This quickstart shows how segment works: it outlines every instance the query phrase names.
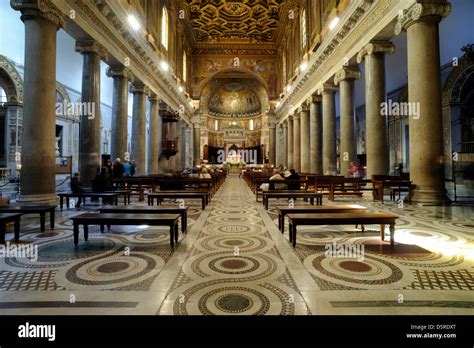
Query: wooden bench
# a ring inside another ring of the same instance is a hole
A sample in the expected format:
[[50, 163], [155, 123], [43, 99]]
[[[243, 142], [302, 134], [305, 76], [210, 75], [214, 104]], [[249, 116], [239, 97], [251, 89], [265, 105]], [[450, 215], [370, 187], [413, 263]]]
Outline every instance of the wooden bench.
[[14, 222], [14, 230], [15, 242], [19, 242], [20, 227], [20, 223], [22, 214], [18, 213], [14, 213], [10, 214], [6, 213], [1, 213], [0, 216], [0, 244], [5, 244], [5, 240], [6, 228], [7, 224]]
[[364, 212], [368, 208], [358, 205], [333, 205], [329, 206], [300, 206], [292, 208], [286, 206], [286, 207], [281, 206], [276, 208], [278, 213], [278, 225], [281, 232], [284, 233], [284, 226], [285, 216], [288, 214], [320, 214], [337, 213], [360, 212]]
[[60, 198], [60, 210], [63, 210], [63, 201], [65, 197], [66, 199], [66, 206], [68, 210], [70, 206], [69, 198], [77, 198], [79, 199], [78, 204], [79, 207], [83, 198], [84, 200], [84, 204], [86, 198], [102, 198], [103, 200], [108, 198], [112, 199], [115, 205], [118, 205], [118, 198], [119, 194], [108, 192], [110, 193], [84, 192], [82, 193], [59, 193], [58, 195]]
[[272, 198], [276, 199], [281, 198], [285, 198], [289, 199], [294, 198], [298, 198], [309, 199], [311, 204], [314, 205], [316, 200], [316, 205], [322, 205], [322, 196], [320, 193], [316, 193], [311, 191], [287, 191], [289, 190], [282, 191], [278, 191], [263, 191], [263, 203], [266, 210], [268, 210], [269, 203], [269, 199]]
[[103, 207], [99, 209], [99, 213], [105, 213], [128, 214], [180, 214], [181, 218], [182, 233], [186, 234], [187, 230], [187, 214], [189, 207], [183, 207], [185, 208], [163, 206], [159, 207], [129, 206], [123, 207]]
[[148, 206], [154, 206], [154, 200], [157, 200], [158, 205], [160, 205], [162, 200], [167, 198], [170, 199], [201, 199], [202, 203], [202, 209], [204, 210], [208, 203], [209, 196], [209, 192], [202, 192], [180, 191], [161, 191], [163, 192], [152, 193], [148, 194]]
[[158, 226], [168, 226], [170, 229], [170, 244], [172, 249], [178, 240], [178, 223], [180, 216], [179, 214], [166, 214], [162, 215], [148, 214], [111, 214], [89, 213], [85, 213], [71, 218], [73, 220], [74, 244], [77, 245], [79, 241], [79, 226], [83, 224], [84, 234], [84, 239], [88, 241], [88, 225], [99, 225], [102, 233], [104, 230], [104, 226], [120, 225], [135, 226], [141, 225]]
[[289, 234], [290, 242], [292, 242], [293, 246], [296, 246], [296, 241], [297, 227], [303, 225], [308, 225], [312, 226], [321, 225], [347, 225], [380, 224], [381, 228], [380, 232], [382, 241], [385, 240], [385, 225], [390, 225], [390, 242], [393, 247], [394, 242], [395, 224], [397, 216], [389, 213], [369, 212], [363, 212], [361, 213], [339, 213], [317, 214], [288, 214], [289, 226]]
[[12, 206], [0, 207], [0, 213], [18, 213], [22, 215], [33, 214], [40, 214], [40, 228], [41, 232], [45, 232], [45, 217], [48, 212], [50, 215], [50, 223], [51, 229], [55, 229], [55, 210], [57, 206], [53, 205], [37, 206], [28, 206], [14, 205]]
[[118, 190], [111, 191], [107, 191], [104, 193], [114, 193], [120, 196], [123, 196], [124, 200], [124, 205], [131, 204], [131, 190], [123, 189], [116, 189]]

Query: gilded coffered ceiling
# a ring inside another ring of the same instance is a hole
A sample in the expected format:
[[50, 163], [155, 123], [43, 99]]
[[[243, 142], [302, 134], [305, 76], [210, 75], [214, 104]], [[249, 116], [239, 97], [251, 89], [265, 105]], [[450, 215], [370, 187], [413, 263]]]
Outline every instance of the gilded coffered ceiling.
[[283, 27], [281, 20], [288, 4], [288, 1], [280, 0], [184, 0], [184, 2], [189, 14], [192, 33], [195, 43], [200, 44], [226, 44], [230, 43], [251, 44], [259, 44], [274, 43], [277, 39], [279, 32]]

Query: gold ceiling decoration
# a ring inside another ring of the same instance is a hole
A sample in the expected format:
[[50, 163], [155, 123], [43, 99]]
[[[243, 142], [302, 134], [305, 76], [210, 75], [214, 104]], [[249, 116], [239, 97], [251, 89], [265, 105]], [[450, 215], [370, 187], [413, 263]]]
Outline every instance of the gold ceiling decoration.
[[280, 24], [284, 12], [285, 0], [185, 0], [185, 3], [188, 8], [193, 35], [196, 43], [207, 44], [244, 43], [248, 44], [269, 43], [275, 43], [278, 36], [278, 32], [282, 26]]

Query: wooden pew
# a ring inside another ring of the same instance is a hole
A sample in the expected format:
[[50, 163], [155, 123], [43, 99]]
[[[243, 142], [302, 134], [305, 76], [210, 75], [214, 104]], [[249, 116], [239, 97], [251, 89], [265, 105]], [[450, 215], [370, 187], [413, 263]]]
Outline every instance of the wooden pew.
[[60, 198], [60, 210], [63, 210], [64, 200], [65, 197], [66, 199], [66, 206], [68, 210], [70, 206], [69, 199], [70, 198], [77, 198], [79, 199], [78, 203], [78, 207], [81, 203], [82, 199], [84, 199], [84, 204], [86, 198], [100, 198], [104, 199], [111, 198], [116, 206], [117, 204], [118, 206], [118, 198], [119, 194], [112, 192], [105, 193], [105, 192], [101, 193], [95, 192], [84, 192], [82, 193], [59, 193], [58, 195]]
[[50, 213], [50, 225], [51, 229], [55, 229], [55, 213], [56, 205], [34, 206], [12, 205], [13, 206], [0, 207], [0, 213], [18, 213], [22, 215], [35, 214], [40, 214], [40, 228], [41, 232], [45, 232], [45, 220], [46, 214]]
[[170, 228], [170, 244], [172, 249], [178, 241], [178, 223], [180, 216], [179, 214], [168, 214], [164, 215], [148, 214], [111, 214], [87, 213], [70, 218], [73, 220], [74, 244], [77, 245], [79, 241], [79, 226], [83, 224], [84, 235], [84, 239], [88, 241], [88, 226], [93, 225], [99, 225], [102, 232], [104, 228], [103, 226], [122, 225], [133, 225], [166, 226]]
[[202, 202], [202, 209], [204, 210], [207, 205], [209, 201], [209, 193], [206, 191], [199, 192], [197, 191], [194, 192], [190, 191], [160, 191], [162, 192], [152, 193], [148, 194], [148, 206], [154, 206], [154, 201], [156, 198], [159, 206], [162, 200], [166, 198], [171, 199], [195, 199], [200, 198]]
[[288, 214], [319, 214], [336, 213], [359, 212], [364, 212], [368, 208], [358, 205], [333, 205], [329, 206], [296, 206], [291, 208], [287, 206], [285, 207], [281, 206], [276, 208], [278, 213], [278, 225], [281, 232], [284, 233], [284, 226], [285, 216]]
[[320, 193], [316, 193], [311, 191], [299, 191], [283, 190], [281, 191], [277, 190], [272, 191], [263, 191], [263, 203], [266, 210], [268, 210], [269, 199], [274, 198], [272, 199], [285, 198], [289, 199], [294, 198], [298, 198], [309, 199], [311, 204], [314, 205], [316, 200], [316, 205], [322, 205], [322, 196]]
[[103, 207], [99, 209], [100, 214], [101, 213], [130, 214], [180, 214], [181, 220], [182, 233], [185, 234], [187, 233], [187, 214], [189, 207], [180, 208], [178, 207], [163, 207], [165, 206], [158, 207], [128, 206], [124, 207]]
[[297, 227], [303, 225], [311, 226], [324, 225], [349, 225], [380, 224], [381, 228], [380, 232], [382, 241], [385, 240], [384, 229], [385, 231], [385, 225], [390, 225], [390, 242], [392, 246], [394, 245], [395, 223], [398, 217], [395, 215], [387, 213], [376, 212], [364, 212], [358, 213], [339, 213], [317, 214], [288, 214], [289, 226], [290, 233], [288, 234], [294, 248], [296, 244]]
[[15, 242], [19, 242], [20, 228], [20, 223], [22, 214], [18, 213], [1, 213], [0, 216], [0, 244], [5, 244], [5, 240], [6, 228], [7, 224], [14, 222], [14, 238]]

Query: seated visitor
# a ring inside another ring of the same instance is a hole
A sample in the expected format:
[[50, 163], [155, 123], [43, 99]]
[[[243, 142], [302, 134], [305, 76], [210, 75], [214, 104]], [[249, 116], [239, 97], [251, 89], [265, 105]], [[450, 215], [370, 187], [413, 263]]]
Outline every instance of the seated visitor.
[[193, 173], [189, 174], [189, 178], [198, 179], [199, 179], [199, 174], [197, 169], [193, 168], [192, 171], [192, 172]]
[[[289, 180], [300, 180], [300, 177], [297, 172], [293, 169], [290, 170], [290, 175], [286, 178]], [[287, 185], [289, 190], [299, 190], [300, 188], [300, 183], [292, 183]]]
[[113, 179], [119, 179], [123, 177], [124, 175], [125, 170], [123, 165], [121, 163], [121, 159], [119, 158], [117, 158], [114, 163], [112, 170], [112, 175]]
[[203, 179], [210, 179], [212, 178], [210, 174], [209, 174], [207, 169], [205, 168], [203, 168], [201, 172], [200, 178]]
[[[276, 169], [273, 176], [268, 179], [272, 181], [275, 180], [283, 180], [285, 179]], [[283, 184], [274, 184], [274, 189], [276, 190], [280, 190], [285, 189], [285, 187], [286, 185], [282, 183]]]
[[81, 193], [84, 191], [82, 182], [80, 180], [80, 174], [76, 172], [71, 179], [70, 185], [72, 193], [77, 194], [77, 193]]

